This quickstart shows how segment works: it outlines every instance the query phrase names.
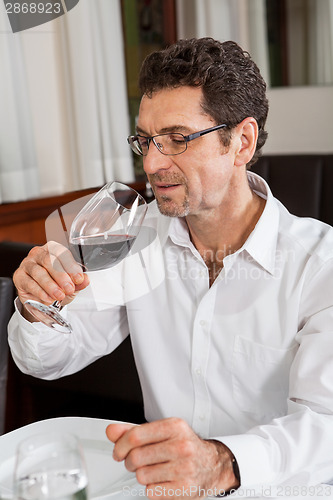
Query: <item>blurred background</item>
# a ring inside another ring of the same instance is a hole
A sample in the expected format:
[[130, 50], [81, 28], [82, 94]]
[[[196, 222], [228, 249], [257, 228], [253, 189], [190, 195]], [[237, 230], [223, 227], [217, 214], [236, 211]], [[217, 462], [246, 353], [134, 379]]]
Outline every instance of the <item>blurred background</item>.
[[140, 96], [137, 87], [137, 78], [140, 65], [146, 54], [183, 37], [212, 36], [221, 40], [233, 39], [250, 52], [260, 68], [269, 86], [270, 113], [268, 123], [269, 138], [264, 153], [274, 154], [333, 152], [333, 0], [81, 0], [73, 9], [63, 16], [43, 25], [13, 34], [4, 6], [0, 5], [0, 203], [12, 202], [56, 195], [101, 185], [113, 178], [129, 183], [142, 178], [140, 159], [134, 159], [127, 145], [126, 136], [134, 130]]

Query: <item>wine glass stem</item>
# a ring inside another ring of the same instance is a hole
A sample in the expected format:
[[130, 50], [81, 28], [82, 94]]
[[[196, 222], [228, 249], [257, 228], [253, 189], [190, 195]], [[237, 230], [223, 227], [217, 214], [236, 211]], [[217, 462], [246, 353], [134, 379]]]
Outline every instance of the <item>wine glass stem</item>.
[[52, 303], [52, 307], [53, 307], [60, 311], [62, 308], [60, 301], [56, 301]]

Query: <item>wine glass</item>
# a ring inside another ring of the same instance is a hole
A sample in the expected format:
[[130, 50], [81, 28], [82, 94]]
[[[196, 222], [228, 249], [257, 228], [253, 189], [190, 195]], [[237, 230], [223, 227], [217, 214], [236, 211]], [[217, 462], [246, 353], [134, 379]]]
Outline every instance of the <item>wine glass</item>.
[[88, 500], [88, 478], [83, 454], [79, 440], [75, 435], [68, 433], [45, 433], [31, 436], [20, 443], [17, 450], [14, 474], [14, 499], [19, 500]]
[[[77, 214], [71, 225], [67, 246], [76, 260], [81, 266], [84, 271], [95, 271], [107, 269], [117, 264], [127, 256], [139, 232], [147, 210], [147, 204], [144, 198], [132, 188], [119, 182], [110, 182], [98, 191]], [[61, 308], [60, 304], [57, 300], [51, 305], [46, 305], [34, 300], [27, 300], [24, 304], [27, 309], [37, 320], [58, 331], [69, 334], [72, 330], [71, 325], [58, 313]]]

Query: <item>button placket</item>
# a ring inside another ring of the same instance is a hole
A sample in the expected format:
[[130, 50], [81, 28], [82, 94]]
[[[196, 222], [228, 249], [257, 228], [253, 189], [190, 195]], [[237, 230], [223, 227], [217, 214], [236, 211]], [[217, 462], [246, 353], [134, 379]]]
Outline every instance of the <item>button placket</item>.
[[215, 305], [216, 292], [210, 287], [199, 303], [196, 316], [194, 322], [193, 331], [192, 354], [192, 373], [194, 392], [194, 405], [192, 425], [194, 430], [204, 436], [208, 436], [211, 412], [211, 403], [206, 378], [206, 373], [208, 362], [210, 346], [210, 332], [212, 319]]

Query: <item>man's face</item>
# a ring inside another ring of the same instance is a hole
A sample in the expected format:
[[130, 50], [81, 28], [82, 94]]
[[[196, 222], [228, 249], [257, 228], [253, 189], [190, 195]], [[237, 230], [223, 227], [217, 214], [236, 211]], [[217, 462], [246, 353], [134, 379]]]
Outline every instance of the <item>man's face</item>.
[[[221, 206], [226, 197], [231, 196], [232, 186], [232, 179], [234, 175], [232, 145], [227, 152], [221, 142], [218, 131], [214, 131], [188, 143], [187, 149], [184, 153], [174, 156], [163, 155], [151, 141], [148, 154], [143, 159], [143, 166], [153, 190], [161, 213], [168, 216], [182, 217], [192, 215], [199, 215]], [[166, 89], [154, 93], [151, 98], [144, 96], [141, 102], [137, 130], [140, 135], [152, 136], [167, 132], [180, 132], [187, 135], [216, 125], [211, 117], [204, 113], [200, 104], [202, 97], [202, 92], [200, 88], [186, 87], [181, 87], [174, 89]]]

